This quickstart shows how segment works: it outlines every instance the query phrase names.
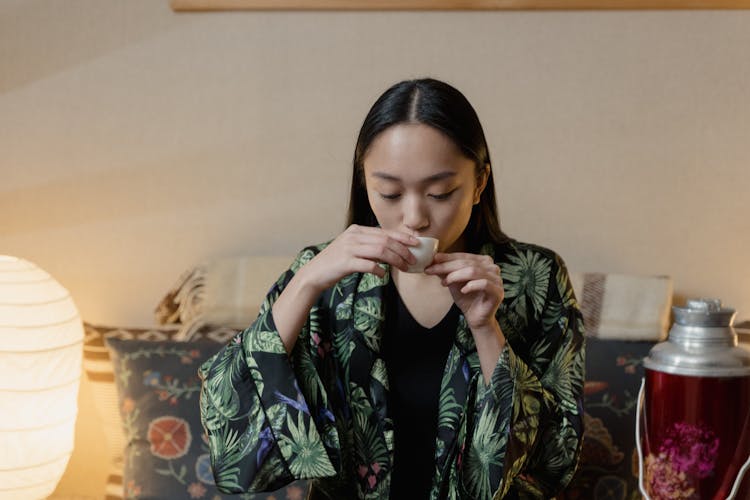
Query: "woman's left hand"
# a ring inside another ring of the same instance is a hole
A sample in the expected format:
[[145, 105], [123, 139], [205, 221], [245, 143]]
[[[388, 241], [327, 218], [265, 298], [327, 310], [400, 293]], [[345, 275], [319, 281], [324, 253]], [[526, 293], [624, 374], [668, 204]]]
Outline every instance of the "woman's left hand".
[[490, 256], [465, 253], [438, 253], [430, 266], [425, 269], [425, 274], [441, 277], [441, 283], [449, 288], [454, 301], [461, 310], [472, 332], [481, 331], [493, 326], [496, 322], [495, 314], [504, 297], [504, 291], [499, 267]]

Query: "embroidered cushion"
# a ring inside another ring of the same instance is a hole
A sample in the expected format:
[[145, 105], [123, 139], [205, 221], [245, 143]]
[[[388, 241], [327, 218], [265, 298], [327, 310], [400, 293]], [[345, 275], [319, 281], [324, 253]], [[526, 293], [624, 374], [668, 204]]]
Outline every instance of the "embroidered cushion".
[[[104, 432], [104, 444], [109, 460], [109, 467], [104, 496], [105, 500], [119, 500], [123, 498], [123, 488], [122, 473], [125, 442], [119, 408], [113, 368], [109, 352], [105, 345], [105, 338], [114, 338], [140, 340], [157, 342], [167, 340], [176, 340], [181, 325], [166, 325], [155, 328], [138, 328], [115, 326], [101, 326], [84, 323], [85, 336], [84, 341], [83, 367], [93, 396], [96, 412]], [[223, 327], [202, 328], [193, 338], [211, 340], [219, 346], [224, 344], [238, 332], [234, 329]]]
[[638, 486], [638, 460], [635, 442], [635, 423], [638, 393], [643, 375], [642, 360], [656, 342], [603, 340], [587, 336], [586, 343], [586, 366], [584, 431], [583, 448], [577, 472], [562, 497], [566, 499], [622, 500], [640, 498]]
[[227, 498], [241, 498], [245, 500], [285, 500], [304, 499], [307, 489], [305, 482], [294, 483], [274, 493], [224, 495], [215, 488], [211, 470], [207, 442], [200, 423], [199, 404], [200, 381], [197, 376], [197, 367], [205, 360], [220, 349], [220, 344], [204, 340], [191, 342], [126, 340], [109, 337], [105, 342], [111, 353], [125, 438], [124, 469], [124, 493], [126, 498], [152, 499], [197, 498], [216, 500]]

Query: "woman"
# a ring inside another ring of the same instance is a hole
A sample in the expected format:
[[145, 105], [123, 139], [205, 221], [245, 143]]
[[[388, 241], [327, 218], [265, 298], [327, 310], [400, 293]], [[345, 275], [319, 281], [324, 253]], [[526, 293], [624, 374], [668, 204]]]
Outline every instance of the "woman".
[[[342, 499], [430, 499], [550, 498], [570, 480], [576, 464], [582, 436], [583, 326], [563, 261], [550, 250], [508, 239], [499, 228], [488, 147], [476, 113], [460, 91], [440, 81], [426, 79], [397, 83], [377, 99], [364, 122], [355, 148], [348, 228], [329, 243], [305, 248], [271, 290], [256, 321], [202, 367], [201, 413], [209, 442], [217, 486], [229, 492], [274, 490], [296, 479], [312, 479], [310, 498]], [[417, 244], [416, 235], [439, 238], [438, 254], [421, 275], [405, 272], [414, 259], [408, 248]]]

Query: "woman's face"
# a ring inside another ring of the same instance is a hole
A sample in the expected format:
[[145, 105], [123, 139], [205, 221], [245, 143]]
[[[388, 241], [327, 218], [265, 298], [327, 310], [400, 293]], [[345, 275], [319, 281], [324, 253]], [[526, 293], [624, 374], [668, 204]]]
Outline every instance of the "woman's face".
[[464, 156], [454, 142], [441, 132], [426, 124], [398, 124], [388, 128], [374, 139], [364, 159], [364, 172], [369, 203], [382, 229], [397, 230], [420, 236], [430, 236], [440, 239], [439, 251], [445, 252], [460, 251], [464, 249], [463, 233], [471, 216], [472, 206], [478, 202], [488, 175], [487, 170], [478, 180], [475, 174], [475, 166], [473, 161]]

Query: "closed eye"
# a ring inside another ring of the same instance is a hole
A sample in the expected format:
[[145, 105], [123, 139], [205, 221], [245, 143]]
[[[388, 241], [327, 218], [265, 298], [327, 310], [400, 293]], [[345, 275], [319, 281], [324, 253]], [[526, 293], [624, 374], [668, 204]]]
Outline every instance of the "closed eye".
[[395, 200], [399, 198], [401, 196], [400, 193], [391, 194], [379, 193], [382, 198], [388, 200]]
[[429, 196], [434, 199], [439, 201], [446, 200], [457, 190], [455, 189], [452, 190], [446, 193], [438, 194], [430, 194], [427, 196]]

